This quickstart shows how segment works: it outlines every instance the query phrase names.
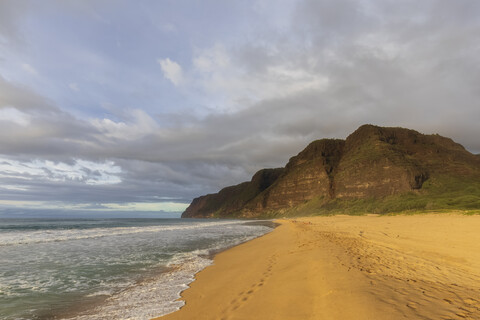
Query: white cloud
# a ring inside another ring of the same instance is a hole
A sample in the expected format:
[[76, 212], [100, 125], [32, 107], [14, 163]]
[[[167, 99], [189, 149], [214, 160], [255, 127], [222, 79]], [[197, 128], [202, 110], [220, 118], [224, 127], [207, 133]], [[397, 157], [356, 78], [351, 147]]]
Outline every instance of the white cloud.
[[189, 204], [184, 203], [170, 202], [155, 202], [141, 203], [137, 202], [135, 203], [106, 203], [102, 204], [105, 208], [118, 211], [156, 211], [175, 212], [179, 212], [183, 211], [187, 208]]
[[193, 64], [196, 69], [201, 72], [214, 72], [215, 70], [228, 68], [231, 67], [230, 62], [230, 58], [225, 47], [219, 44], [215, 44], [213, 47], [198, 51], [197, 55], [193, 58]]
[[37, 70], [29, 64], [25, 63], [24, 62], [21, 66], [23, 70], [24, 70], [33, 75], [37, 76], [38, 74]]
[[67, 85], [69, 86], [68, 87], [72, 90], [76, 92], [80, 91], [77, 83], [71, 83]]
[[267, 69], [265, 76], [270, 80], [264, 89], [267, 94], [266, 99], [281, 96], [287, 96], [299, 93], [308, 90], [315, 90], [320, 91], [325, 89], [329, 83], [329, 78], [321, 74], [311, 72], [308, 70], [286, 64], [280, 64]]
[[1, 190], [2, 189], [18, 191], [25, 191], [29, 190], [29, 188], [25, 186], [19, 185], [0, 185]]
[[157, 61], [160, 65], [163, 72], [165, 78], [171, 81], [173, 84], [177, 86], [181, 84], [184, 80], [181, 66], [177, 63], [167, 58], [164, 59], [158, 59]]
[[371, 33], [359, 36], [355, 41], [359, 48], [362, 48], [368, 51], [368, 53], [380, 61], [385, 60], [392, 60], [398, 57], [402, 52], [402, 48], [400, 44], [395, 42], [388, 38], [387, 34], [377, 32], [375, 33]]
[[116, 203], [96, 203], [93, 207], [91, 203], [68, 203], [60, 201], [33, 201], [3, 200], [0, 199], [0, 207], [8, 207], [32, 209], [65, 209], [69, 210], [106, 211], [136, 211], [134, 212], [142, 211], [153, 212], [151, 211], [162, 212], [182, 212], [188, 207], [189, 203], [169, 202], [138, 202]]
[[[196, 76], [197, 85], [203, 89], [209, 97], [217, 97], [216, 103], [221, 111], [233, 112], [250, 107], [259, 101], [288, 97], [309, 90], [324, 91], [330, 83], [328, 76], [318, 72], [312, 68], [308, 62], [300, 61], [293, 61], [282, 56], [276, 48], [261, 48], [253, 52], [247, 52], [245, 57], [234, 49], [229, 50], [221, 44], [217, 44], [210, 48], [199, 50], [193, 60], [194, 72]], [[251, 65], [258, 56], [262, 56], [264, 60], [261, 66]]]
[[0, 121], [4, 121], [14, 123], [16, 124], [24, 127], [29, 125], [31, 121], [31, 117], [27, 114], [15, 108], [11, 107], [7, 107], [5, 108], [0, 108]]
[[38, 209], [42, 204], [46, 204], [44, 202], [40, 201], [28, 201], [8, 200], [0, 200], [0, 206], [6, 206], [18, 208], [20, 207], [23, 208], [31, 208]]
[[10, 178], [28, 180], [44, 180], [56, 182], [61, 182], [72, 181], [84, 183], [88, 185], [101, 185], [116, 184], [122, 182], [120, 175], [122, 172], [121, 168], [112, 161], [106, 161], [102, 163], [83, 160], [79, 159], [75, 160], [73, 164], [43, 160], [35, 160], [28, 162], [24, 162], [0, 158], [0, 178]]
[[167, 33], [172, 33], [177, 31], [177, 27], [173, 24], [171, 23], [167, 23], [162, 25], [161, 26], [161, 30]]
[[[311, 140], [326, 137], [344, 137], [361, 124], [400, 125], [428, 133], [436, 132], [451, 137], [476, 153], [480, 152], [479, 67], [480, 1], [405, 1], [301, 0], [298, 7], [294, 1], [255, 0], [255, 13], [241, 9], [242, 5], [223, 2], [232, 16], [207, 22], [194, 19], [187, 24], [179, 24], [172, 34], [173, 26], [161, 25], [169, 21], [180, 21], [168, 10], [148, 10], [149, 20], [159, 33], [156, 42], [149, 36], [135, 38], [135, 50], [121, 52], [110, 46], [96, 47], [101, 42], [81, 35], [71, 44], [70, 32], [98, 31], [98, 40], [108, 38], [121, 43], [131, 43], [131, 32], [102, 33], [111, 30], [88, 19], [71, 19], [88, 23], [90, 27], [72, 25], [67, 32], [51, 33], [58, 46], [53, 53], [38, 34], [43, 34], [43, 29], [33, 30], [22, 22], [27, 21], [3, 7], [20, 5], [20, 1], [0, 1], [0, 33], [11, 30], [2, 26], [17, 26], [28, 47], [16, 47], [7, 40], [0, 55], [0, 155], [20, 161], [17, 170], [0, 171], [0, 185], [7, 186], [12, 199], [103, 203], [181, 201], [247, 179], [259, 168], [284, 165], [289, 156], [297, 153]], [[119, 22], [127, 6], [112, 11], [105, 5], [103, 16]], [[170, 54], [160, 53], [149, 62], [159, 64], [160, 70], [152, 70], [144, 60], [146, 53], [165, 52], [167, 44]], [[97, 159], [113, 159], [122, 172], [116, 173], [107, 168], [96, 168], [104, 163]], [[40, 22], [48, 10], [61, 11], [57, 5], [43, 10], [27, 7]], [[120, 26], [124, 32], [145, 26], [136, 24]], [[60, 25], [64, 20], [48, 20], [49, 28]], [[71, 160], [72, 156], [91, 161], [93, 165]], [[158, 195], [174, 197], [174, 200], [156, 199]], [[141, 6], [127, 5], [132, 14]], [[184, 63], [180, 57], [190, 56], [192, 60]], [[69, 16], [64, 7], [62, 13], [58, 18]], [[157, 12], [166, 12], [167, 18], [157, 16]], [[193, 42], [196, 47], [192, 53], [188, 51]], [[36, 66], [43, 79], [36, 78]], [[74, 95], [77, 88], [86, 94]], [[87, 39], [89, 43], [79, 43], [77, 39]], [[208, 2], [202, 6], [219, 6]], [[164, 74], [166, 81], [157, 82]], [[36, 164], [31, 159], [43, 159]], [[111, 186], [121, 179], [122, 184]]]
[[117, 122], [107, 118], [101, 119], [96, 118], [90, 120], [90, 123], [101, 132], [104, 137], [124, 140], [129, 141], [136, 140], [148, 135], [155, 133], [159, 130], [158, 126], [155, 120], [142, 110], [138, 109], [133, 109], [126, 112], [126, 117], [131, 120], [127, 123], [122, 121]]

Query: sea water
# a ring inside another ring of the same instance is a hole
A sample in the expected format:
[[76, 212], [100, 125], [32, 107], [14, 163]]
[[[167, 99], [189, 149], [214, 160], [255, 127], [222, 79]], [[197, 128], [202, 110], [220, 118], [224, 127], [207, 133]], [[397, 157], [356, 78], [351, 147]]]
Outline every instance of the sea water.
[[230, 220], [156, 219], [81, 219], [77, 220], [39, 219], [0, 219], [0, 319], [148, 319], [178, 310], [184, 303], [178, 300], [180, 294], [194, 279], [195, 274], [213, 262], [210, 257], [212, 253], [262, 235], [272, 229], [268, 226]]

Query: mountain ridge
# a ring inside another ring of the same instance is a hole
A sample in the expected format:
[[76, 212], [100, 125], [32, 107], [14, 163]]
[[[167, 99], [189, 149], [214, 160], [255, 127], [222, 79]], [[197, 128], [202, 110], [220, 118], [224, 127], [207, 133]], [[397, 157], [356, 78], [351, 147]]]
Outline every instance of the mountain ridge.
[[[454, 194], [458, 193], [463, 206], [480, 209], [480, 192], [476, 196], [477, 186], [480, 191], [480, 157], [469, 152], [462, 146], [451, 139], [436, 134], [426, 135], [413, 130], [397, 127], [381, 127], [373, 125], [362, 125], [345, 139], [323, 139], [314, 141], [298, 154], [290, 159], [284, 168], [264, 169], [257, 172], [250, 181], [222, 189], [217, 193], [195, 198], [181, 217], [202, 217], [218, 218], [237, 217], [250, 218], [321, 213], [349, 212], [349, 209], [370, 212], [390, 212], [401, 205], [402, 201], [410, 206], [406, 209], [440, 209], [454, 207], [443, 202], [461, 201], [457, 199], [445, 200], [449, 193]], [[466, 205], [461, 193], [463, 187], [471, 193]], [[455, 185], [458, 189], [446, 191]]]

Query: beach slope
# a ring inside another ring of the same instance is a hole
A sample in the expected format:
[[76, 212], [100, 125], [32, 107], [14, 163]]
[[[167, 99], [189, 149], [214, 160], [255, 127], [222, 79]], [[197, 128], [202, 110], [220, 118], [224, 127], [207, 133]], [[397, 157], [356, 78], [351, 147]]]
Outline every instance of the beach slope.
[[279, 220], [280, 226], [271, 233], [218, 254], [215, 258], [214, 264], [196, 275], [196, 281], [181, 295], [187, 303], [181, 310], [157, 319], [402, 319], [480, 319], [480, 227], [480, 216], [469, 216], [457, 214], [390, 216], [342, 216], [303, 218], [296, 220]]

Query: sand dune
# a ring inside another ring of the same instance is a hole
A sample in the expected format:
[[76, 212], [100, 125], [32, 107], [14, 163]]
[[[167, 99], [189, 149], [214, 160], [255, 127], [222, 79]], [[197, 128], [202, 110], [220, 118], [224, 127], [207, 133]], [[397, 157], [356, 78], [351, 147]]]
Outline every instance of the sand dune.
[[296, 220], [280, 220], [281, 225], [271, 233], [217, 255], [214, 264], [198, 274], [197, 279], [183, 294], [186, 304], [181, 310], [161, 318], [166, 319], [384, 319], [480, 319], [480, 216], [466, 216], [457, 214], [441, 215], [391, 216], [386, 217], [368, 216], [343, 216], [304, 218]]

